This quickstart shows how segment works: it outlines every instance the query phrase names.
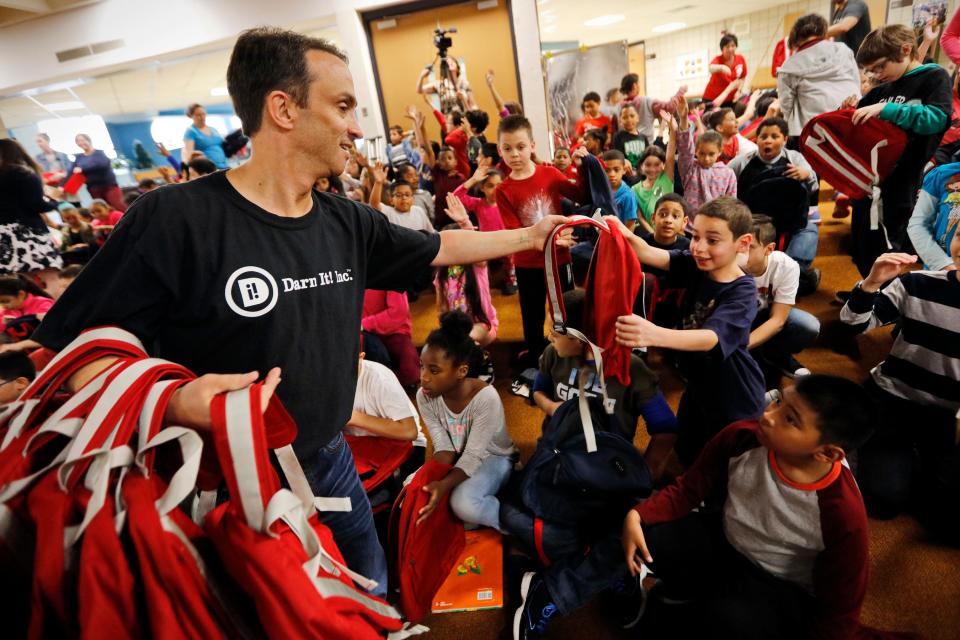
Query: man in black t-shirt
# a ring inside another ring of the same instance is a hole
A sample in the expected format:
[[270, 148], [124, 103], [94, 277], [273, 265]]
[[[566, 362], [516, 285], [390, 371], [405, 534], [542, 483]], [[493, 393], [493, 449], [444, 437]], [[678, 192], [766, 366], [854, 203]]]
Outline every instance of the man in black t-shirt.
[[[210, 428], [210, 400], [218, 393], [246, 387], [266, 371], [264, 398], [276, 392], [299, 426], [294, 447], [316, 496], [351, 497], [351, 513], [322, 513], [350, 567], [380, 583], [373, 593], [386, 594], [386, 563], [374, 529], [370, 508], [341, 431], [351, 414], [356, 382], [362, 302], [365, 288], [404, 291], [409, 275], [428, 265], [469, 264], [524, 250], [541, 249], [549, 232], [566, 218], [551, 216], [529, 229], [479, 233], [462, 231], [425, 234], [391, 225], [381, 213], [338, 196], [312, 190], [318, 178], [341, 174], [356, 139], [363, 137], [355, 116], [356, 101], [352, 78], [343, 54], [326, 41], [276, 29], [255, 29], [239, 36], [227, 72], [229, 92], [254, 150], [251, 160], [240, 167], [144, 194], [128, 211], [107, 242], [45, 318], [33, 339], [58, 351], [89, 326], [118, 325], [138, 335], [151, 355], [181, 363], [202, 376], [174, 393], [167, 412], [167, 422], [203, 430]], [[77, 371], [69, 385], [75, 390], [113, 362], [104, 358]]]
[[871, 25], [868, 7], [863, 0], [838, 0], [832, 4], [831, 25], [828, 29], [827, 36], [845, 44], [856, 54], [863, 40], [871, 30]]

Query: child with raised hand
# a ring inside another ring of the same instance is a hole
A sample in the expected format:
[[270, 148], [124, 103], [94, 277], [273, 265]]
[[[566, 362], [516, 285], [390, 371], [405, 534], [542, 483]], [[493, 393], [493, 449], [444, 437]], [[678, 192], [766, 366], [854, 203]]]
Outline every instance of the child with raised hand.
[[640, 166], [640, 159], [649, 142], [646, 137], [639, 132], [639, 118], [635, 105], [631, 103], [625, 103], [620, 110], [619, 120], [620, 128], [613, 136], [611, 147], [624, 154], [629, 164], [625, 175], [633, 176]]
[[757, 144], [743, 137], [739, 132], [739, 122], [732, 108], [721, 108], [710, 113], [708, 119], [709, 129], [718, 133], [722, 136], [723, 140], [721, 151], [720, 160], [728, 164], [735, 158], [757, 151]]
[[410, 163], [415, 165], [420, 163], [420, 158], [418, 153], [414, 149], [409, 136], [404, 131], [400, 125], [392, 125], [389, 130], [389, 143], [387, 146], [387, 157], [389, 165], [395, 170], [402, 164]]
[[687, 85], [680, 86], [674, 96], [664, 100], [640, 95], [639, 75], [635, 73], [624, 75], [621, 81], [620, 90], [623, 100], [620, 104], [621, 108], [627, 104], [632, 104], [636, 109], [638, 116], [638, 132], [649, 140], [655, 139], [654, 123], [657, 115], [664, 111], [673, 111], [675, 107], [675, 101], [677, 97], [683, 97], [687, 90]]
[[921, 185], [923, 169], [934, 153], [948, 127], [952, 108], [951, 82], [948, 73], [937, 64], [923, 64], [919, 58], [913, 29], [898, 24], [879, 27], [866, 36], [857, 53], [857, 62], [876, 85], [855, 105], [848, 99], [844, 106], [858, 106], [851, 119], [857, 125], [877, 116], [904, 129], [908, 137], [907, 145], [892, 171], [880, 186], [883, 211], [881, 222], [883, 239], [876, 231], [871, 233], [871, 199], [863, 199], [852, 202], [852, 257], [862, 276], [868, 274], [877, 256], [890, 249], [897, 251], [910, 244], [905, 231]]
[[[646, 602], [637, 597], [634, 610], [638, 619], [645, 603], [648, 617], [640, 623], [644, 633], [657, 637], [665, 632], [680, 637], [822, 638], [860, 638], [860, 612], [868, 583], [869, 561], [868, 526], [863, 501], [845, 458], [869, 437], [876, 415], [875, 405], [861, 386], [840, 377], [813, 375], [801, 378], [759, 416], [730, 425], [712, 438], [691, 468], [674, 484], [636, 506], [624, 518], [621, 561], [633, 576], [643, 576], [647, 564], [659, 580]], [[685, 604], [662, 606], [657, 594]], [[723, 505], [720, 512], [701, 508], [703, 502]]]
[[723, 144], [723, 140], [720, 134], [714, 131], [704, 132], [695, 142], [690, 127], [688, 105], [683, 97], [676, 99], [677, 125], [677, 144], [679, 152], [679, 165], [685, 197], [691, 208], [695, 211], [710, 201], [723, 196], [737, 197], [737, 185], [736, 176], [733, 171], [719, 160]]
[[615, 150], [611, 150], [604, 153], [602, 157], [605, 165], [605, 171], [612, 190], [613, 190], [618, 217], [631, 232], [637, 224], [637, 212], [638, 206], [636, 196], [623, 179], [628, 162], [622, 152]]
[[492, 386], [473, 376], [482, 354], [470, 335], [473, 325], [472, 320], [462, 312], [452, 311], [441, 315], [440, 326], [429, 334], [421, 354], [420, 377], [421, 387], [417, 393], [417, 404], [432, 441], [435, 460], [455, 466], [444, 479], [426, 485], [423, 490], [431, 495], [429, 501], [418, 514], [418, 525], [428, 518], [444, 494], [450, 493], [450, 504], [455, 515], [465, 522], [499, 529], [499, 501], [496, 496], [509, 477], [518, 453], [507, 431], [503, 406], [498, 393]]
[[638, 165], [643, 178], [632, 187], [637, 198], [640, 212], [639, 220], [640, 224], [646, 231], [653, 231], [652, 224], [652, 217], [657, 203], [663, 195], [674, 192], [675, 163], [677, 144], [677, 129], [675, 121], [670, 114], [660, 111], [661, 121], [667, 124], [670, 132], [665, 154], [661, 148], [655, 145], [648, 146], [641, 155]]
[[413, 230], [425, 231], [429, 233], [437, 233], [426, 213], [421, 207], [414, 204], [414, 192], [412, 186], [407, 182], [398, 180], [393, 183], [390, 188], [393, 201], [392, 205], [381, 203], [381, 193], [387, 178], [387, 173], [385, 168], [380, 162], [370, 169], [374, 179], [370, 200], [370, 206], [381, 211], [394, 224]]
[[[451, 202], [451, 197], [455, 196], [466, 210], [474, 214], [480, 231], [493, 231], [505, 228], [497, 203], [496, 194], [497, 189], [503, 179], [503, 174], [495, 169], [491, 169], [492, 161], [484, 159], [472, 177], [466, 182], [456, 188], [447, 198], [449, 209], [456, 204]], [[512, 255], [505, 258], [506, 275], [502, 291], [506, 296], [517, 292], [516, 275], [514, 261]], [[478, 184], [483, 198], [470, 196], [468, 191]], [[487, 296], [489, 297], [489, 285], [487, 281]], [[487, 280], [486, 272], [483, 280]]]
[[901, 275], [902, 270], [916, 263], [917, 256], [901, 253], [886, 253], [877, 258], [867, 277], [855, 287], [839, 318], [861, 332], [895, 323], [894, 342], [887, 358], [872, 370], [867, 386], [882, 411], [875, 436], [860, 449], [857, 477], [872, 516], [889, 519], [911, 506], [925, 523], [948, 537], [952, 544], [960, 543], [960, 517], [954, 507], [960, 497], [960, 447], [956, 442], [957, 419], [960, 403], [960, 295], [960, 234], [954, 234], [949, 247], [953, 270], [907, 272]]
[[737, 199], [724, 197], [713, 200], [702, 206], [693, 222], [693, 233], [689, 251], [668, 251], [653, 247], [636, 235], [623, 233], [630, 241], [642, 264], [668, 271], [666, 286], [686, 289], [681, 305], [678, 329], [661, 327], [637, 315], [618, 317], [616, 330], [618, 343], [632, 347], [660, 347], [677, 351], [680, 370], [689, 379], [677, 413], [679, 423], [676, 450], [681, 463], [690, 465], [708, 440], [731, 422], [758, 417], [763, 408], [764, 382], [759, 366], [747, 350], [752, 322], [757, 313], [757, 293], [754, 278], [738, 266], [738, 254], [746, 253], [752, 240], [753, 221], [749, 209]]
[[395, 167], [395, 171], [398, 182], [404, 182], [410, 185], [413, 192], [414, 200], [414, 205], [423, 209], [426, 213], [428, 218], [432, 221], [435, 215], [434, 209], [435, 205], [433, 195], [420, 187], [419, 173], [414, 165], [406, 163]]

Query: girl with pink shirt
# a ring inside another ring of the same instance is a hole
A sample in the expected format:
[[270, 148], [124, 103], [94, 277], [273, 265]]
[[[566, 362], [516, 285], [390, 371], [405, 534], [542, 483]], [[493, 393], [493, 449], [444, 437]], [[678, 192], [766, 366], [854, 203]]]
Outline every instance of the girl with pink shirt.
[[108, 231], [112, 230], [122, 217], [123, 213], [117, 210], [113, 210], [111, 206], [104, 200], [97, 199], [92, 202], [90, 206], [90, 212], [93, 217], [91, 226]]
[[[487, 161], [482, 161], [473, 176], [454, 190], [453, 195], [457, 197], [467, 211], [474, 213], [480, 231], [497, 231], [505, 228], [496, 202], [496, 191], [504, 176], [500, 171], [491, 168]], [[505, 295], [509, 295], [517, 291], [515, 269], [512, 256], [504, 258], [507, 270], [507, 276], [501, 292]], [[467, 192], [478, 184], [483, 197], [473, 197]]]
[[0, 305], [3, 315], [1, 331], [5, 329], [8, 322], [14, 319], [24, 316], [36, 316], [40, 321], [54, 303], [53, 299], [37, 285], [26, 277], [12, 275], [10, 276], [0, 276]]

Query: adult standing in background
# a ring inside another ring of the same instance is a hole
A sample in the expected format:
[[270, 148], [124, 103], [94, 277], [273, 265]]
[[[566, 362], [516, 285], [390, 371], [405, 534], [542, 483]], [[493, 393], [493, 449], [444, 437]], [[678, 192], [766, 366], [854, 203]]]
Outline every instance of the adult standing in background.
[[[708, 67], [711, 75], [702, 97], [705, 102], [715, 101], [732, 82], [743, 81], [747, 74], [747, 65], [744, 57], [736, 53], [738, 42], [736, 35], [728, 33], [723, 35], [720, 41], [721, 54], [713, 59]], [[736, 90], [719, 106], [732, 107], [736, 99]]]
[[823, 113], [837, 109], [848, 96], [860, 96], [860, 74], [853, 52], [842, 43], [826, 40], [827, 22], [823, 16], [812, 13], [800, 17], [794, 24], [789, 35], [789, 47], [795, 52], [779, 68], [777, 78], [778, 97], [791, 136], [799, 136], [803, 128], [810, 119]]
[[219, 169], [228, 169], [227, 159], [222, 147], [223, 139], [218, 130], [206, 123], [206, 111], [202, 105], [194, 103], [187, 107], [186, 115], [194, 120], [192, 125], [188, 127], [184, 134], [184, 146], [181, 153], [181, 162], [186, 165], [191, 161], [193, 153], [197, 151], [201, 152]]
[[827, 31], [827, 37], [831, 37], [836, 41], [845, 44], [856, 54], [863, 40], [871, 30], [871, 25], [868, 7], [863, 0], [836, 0], [833, 4], [831, 19], [831, 25]]
[[42, 152], [35, 156], [35, 159], [45, 173], [55, 173], [60, 172], [65, 176], [72, 162], [66, 153], [54, 150], [50, 145], [50, 138], [48, 134], [42, 132], [37, 134], [35, 141]]
[[85, 179], [86, 187], [92, 198], [106, 200], [114, 209], [124, 212], [127, 207], [109, 159], [103, 151], [94, 148], [89, 135], [82, 133], [76, 136], [75, 140], [77, 145], [84, 152], [77, 155], [68, 171], [67, 180], [71, 174], [82, 173]]
[[62, 261], [49, 235], [48, 223], [44, 213], [57, 208], [57, 202], [45, 197], [43, 192], [42, 169], [16, 141], [9, 139], [0, 139], [0, 231], [0, 274], [26, 274], [39, 276], [49, 285], [55, 279], [57, 272], [62, 266]]

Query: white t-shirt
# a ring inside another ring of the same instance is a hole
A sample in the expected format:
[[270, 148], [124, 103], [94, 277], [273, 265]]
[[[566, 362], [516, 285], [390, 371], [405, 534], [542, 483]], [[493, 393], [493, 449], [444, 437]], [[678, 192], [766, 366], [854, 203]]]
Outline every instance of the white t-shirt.
[[426, 231], [432, 233], [436, 232], [425, 210], [421, 207], [417, 205], [412, 205], [410, 211], [405, 213], [400, 212], [390, 205], [380, 204], [381, 210], [391, 223], [416, 231]]
[[[387, 367], [379, 363], [365, 360], [362, 365], [358, 377], [353, 409], [370, 416], [398, 421], [413, 416], [418, 432], [417, 439], [413, 441], [414, 446], [426, 447], [426, 441], [416, 409], [406, 394], [394, 373]], [[374, 434], [359, 428], [347, 426], [344, 433], [356, 436], [369, 436]]]
[[773, 251], [768, 257], [767, 268], [763, 274], [754, 276], [756, 282], [758, 297], [758, 310], [765, 310], [774, 302], [791, 305], [795, 305], [799, 282], [800, 268], [795, 260], [781, 251]]

